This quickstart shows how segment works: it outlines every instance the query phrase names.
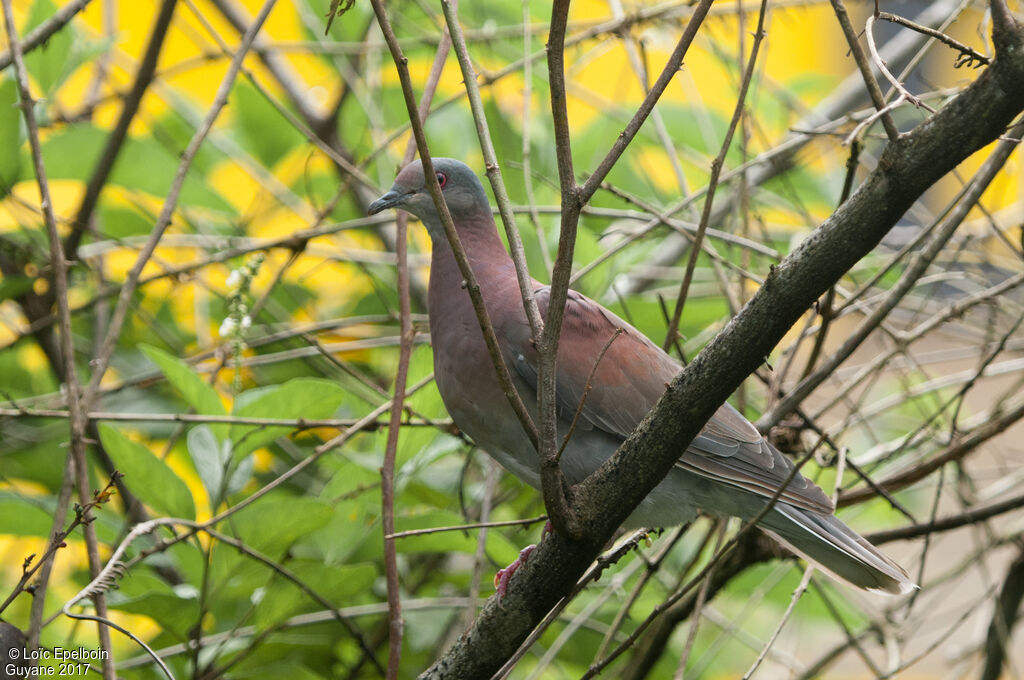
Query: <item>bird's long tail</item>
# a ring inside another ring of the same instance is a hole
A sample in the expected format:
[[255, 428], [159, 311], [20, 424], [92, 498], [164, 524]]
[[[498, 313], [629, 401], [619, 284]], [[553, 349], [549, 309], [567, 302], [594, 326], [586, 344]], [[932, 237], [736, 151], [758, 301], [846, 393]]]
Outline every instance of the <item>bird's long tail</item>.
[[758, 525], [794, 552], [835, 577], [864, 589], [904, 595], [917, 587], [903, 569], [834, 516], [799, 509], [784, 503], [778, 503]]

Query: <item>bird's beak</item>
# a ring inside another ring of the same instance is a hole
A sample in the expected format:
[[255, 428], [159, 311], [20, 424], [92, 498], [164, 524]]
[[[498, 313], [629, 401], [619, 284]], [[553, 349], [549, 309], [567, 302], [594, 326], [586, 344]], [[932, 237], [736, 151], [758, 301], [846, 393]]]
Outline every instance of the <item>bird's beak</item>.
[[397, 191], [392, 189], [371, 203], [368, 207], [368, 215], [374, 215], [387, 209], [400, 206], [408, 194]]

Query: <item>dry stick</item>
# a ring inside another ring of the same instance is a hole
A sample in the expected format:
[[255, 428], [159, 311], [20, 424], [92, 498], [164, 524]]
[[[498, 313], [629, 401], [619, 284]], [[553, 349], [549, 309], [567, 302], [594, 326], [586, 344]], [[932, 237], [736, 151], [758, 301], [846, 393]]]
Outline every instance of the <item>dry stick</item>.
[[557, 452], [557, 458], [560, 459], [574, 432], [577, 426], [579, 419], [583, 413], [586, 400], [593, 387], [593, 379], [602, 360], [614, 341], [625, 331], [622, 327], [617, 327], [602, 347], [592, 366], [584, 384], [583, 391], [569, 427]]
[[[288, 427], [300, 430], [325, 427], [342, 428], [349, 427], [361, 421], [354, 419], [304, 419], [266, 418], [238, 416], [164, 413], [130, 413], [91, 411], [86, 414], [87, 420], [135, 422], [157, 422], [253, 425], [272, 427]], [[24, 408], [0, 408], [0, 417], [67, 418], [71, 416], [71, 411]], [[447, 425], [447, 422], [433, 423], [425, 421], [414, 421], [402, 423], [408, 426], [426, 426]], [[366, 425], [361, 429], [368, 431], [380, 428], [385, 424], [381, 421], [375, 421]]]
[[991, 60], [986, 56], [979, 53], [968, 46], [956, 40], [945, 33], [917, 23], [901, 16], [892, 14], [888, 12], [878, 12], [876, 16], [880, 19], [898, 24], [934, 38], [961, 53], [961, 57], [956, 62], [955, 69], [965, 64], [970, 65], [974, 64], [975, 68], [989, 64]]
[[[881, 304], [846, 338], [841, 347], [823, 361], [815, 371], [803, 379], [765, 415], [757, 423], [758, 427], [774, 425], [803, 401], [844, 361], [848, 358], [879, 325], [914, 286], [930, 265], [1003, 167], [1019, 142], [1005, 139], [998, 143], [995, 149], [971, 182], [962, 199], [939, 227], [929, 243], [908, 268]], [[1024, 131], [1024, 123], [1020, 123], [1012, 129], [1018, 135]]]
[[765, 506], [749, 520], [745, 521], [740, 529], [722, 546], [716, 549], [711, 558], [698, 574], [661, 603], [638, 625], [625, 641], [601, 660], [593, 663], [581, 680], [588, 680], [594, 677], [635, 643], [640, 636], [654, 620], [712, 573], [718, 563], [739, 543], [740, 539], [753, 529], [773, 508], [792, 480], [796, 478], [800, 470], [814, 455], [815, 446], [797, 462], [772, 496], [766, 500]]
[[954, 530], [966, 526], [979, 523], [1020, 508], [1024, 506], [1024, 493], [1001, 501], [980, 507], [972, 507], [958, 514], [932, 521], [926, 524], [914, 524], [894, 529], [873, 532], [864, 536], [871, 544], [878, 545], [898, 540], [907, 540], [922, 537], [929, 534]]
[[669, 349], [677, 336], [680, 322], [704, 236], [709, 224], [715, 194], [726, 155], [730, 148], [733, 136], [743, 114], [746, 97], [753, 75], [761, 42], [765, 37], [764, 24], [767, 7], [767, 0], [762, 0], [760, 8], [758, 23], [754, 35], [751, 51], [738, 94], [734, 111], [718, 155], [712, 162], [711, 171], [704, 204], [698, 229], [691, 247], [690, 255], [663, 346], [665, 350]]
[[396, 66], [400, 81], [408, 114], [423, 166], [427, 188], [437, 208], [448, 241], [465, 282], [493, 364], [501, 387], [531, 442], [536, 445], [538, 438], [536, 426], [514, 386], [508, 368], [505, 363], [492, 325], [482, 299], [479, 284], [470, 266], [434, 172], [424, 131], [420, 122], [407, 62], [388, 19], [381, 0], [370, 0]]
[[[746, 165], [756, 169], [748, 175], [748, 187], [760, 186], [791, 168], [796, 154], [814, 139], [816, 135], [806, 130], [820, 127], [821, 122], [846, 116], [847, 111], [858, 105], [863, 88], [862, 77], [856, 73], [850, 73], [818, 107], [792, 127], [792, 132], [774, 148], [762, 154]], [[889, 41], [883, 48], [891, 60], [903, 60], [926, 39], [909, 34]], [[938, 23], [960, 0], [940, 0], [929, 4], [917, 17], [922, 23]], [[662, 266], [675, 263], [689, 244], [675, 239], [667, 241], [654, 258], [654, 264]], [[651, 277], [631, 277], [626, 286], [624, 293], [635, 293], [646, 289], [652, 282]], [[711, 221], [715, 222], [732, 208], [732, 197], [720, 203]]]
[[934, 114], [934, 109], [926, 104], [918, 97], [909, 92], [902, 84], [887, 68], [885, 62], [878, 53], [873, 36], [873, 27], [876, 16], [872, 15], [868, 17], [865, 26], [865, 34], [871, 54], [876, 66], [893, 86], [902, 98], [917, 107], [922, 107]]
[[523, 178], [529, 217], [534, 227], [545, 270], [549, 271], [554, 267], [546, 235], [540, 222], [533, 191], [533, 178], [531, 170], [532, 151], [531, 146], [533, 60], [529, 58], [532, 40], [528, 25], [530, 14], [530, 0], [522, 0], [523, 78], [523, 104], [521, 120], [521, 157]]
[[475, 529], [482, 529], [511, 526], [524, 527], [547, 520], [547, 515], [540, 515], [534, 517], [515, 520], [497, 521], [492, 522], [486, 521], [475, 523], [411, 530], [399, 532], [387, 535], [387, 539], [397, 539], [453, 531], [465, 531]]
[[579, 538], [584, 531], [575, 514], [568, 484], [560, 468], [557, 444], [557, 349], [566, 301], [580, 207], [584, 204], [574, 176], [565, 84], [565, 38], [570, 0], [554, 0], [552, 8], [547, 54], [550, 101], [560, 188], [561, 217], [558, 247], [553, 270], [544, 329], [537, 343], [538, 359], [537, 394], [540, 423], [540, 441], [538, 446], [542, 496], [554, 528], [571, 538]]
[[[394, 502], [394, 471], [410, 360], [414, 337], [412, 324], [407, 253], [407, 237], [408, 215], [402, 211], [396, 219], [395, 251], [397, 258], [397, 279], [401, 343], [384, 458], [381, 471], [382, 526], [388, 609], [388, 654], [387, 679], [395, 680], [399, 675], [404, 624], [401, 613], [401, 587], [397, 561], [397, 547], [393, 538], [388, 538], [395, 533]], [[437, 49], [418, 113], [421, 124], [424, 123], [448, 53], [450, 41], [443, 37]], [[415, 142], [410, 139], [403, 160], [403, 165], [411, 161], [415, 151]]]
[[[21, 50], [22, 56], [44, 44], [48, 39], [67, 24], [84, 8], [88, 5], [91, 0], [73, 0], [66, 5], [62, 7], [52, 16], [28, 33], [21, 41]], [[13, 64], [13, 48], [0, 55], [0, 72]]]
[[[709, 589], [717, 564], [713, 564], [706, 572], [699, 589], [693, 611], [691, 620], [683, 650], [673, 676], [673, 680], [683, 680], [686, 666], [694, 645], [698, 628]], [[718, 519], [718, 534], [712, 554], [717, 554], [721, 548], [728, 524], [727, 519]]]
[[534, 295], [534, 283], [528, 271], [525, 252], [514, 218], [510, 199], [503, 181], [495, 150], [488, 126], [476, 74], [470, 59], [457, 15], [457, 9], [453, 0], [441, 0], [441, 5], [451, 37], [454, 50], [459, 63], [486, 168], [486, 172], [494, 193], [499, 212], [508, 240], [510, 253], [515, 267], [520, 293], [531, 330], [531, 336], [536, 343], [541, 337], [544, 325]]
[[491, 680], [504, 680], [518, 662], [558, 617], [565, 608], [590, 582], [599, 578], [605, 569], [619, 561], [624, 555], [638, 547], [640, 541], [645, 540], [647, 533], [646, 529], [636, 530], [619, 545], [611, 550], [605, 555], [601, 555], [580, 578], [569, 593], [557, 602], [516, 651], [503, 665], [500, 669], [491, 676]]
[[885, 677], [876, 666], [859, 641], [859, 637], [852, 632], [840, 615], [836, 607], [832, 602], [826, 591], [816, 579], [812, 579], [811, 583], [818, 595], [825, 605], [829, 613], [842, 630], [851, 646], [871, 672], [872, 676], [878, 678]]
[[[42, 625], [45, 609], [46, 594], [55, 559], [47, 559], [45, 555], [41, 559], [42, 565], [37, 579], [31, 607], [26, 649], [35, 650], [39, 647]], [[72, 462], [70, 457], [66, 455], [60, 490], [57, 497], [55, 510], [49, 536], [54, 536], [63, 530], [72, 493], [74, 489], [74, 479], [72, 473]], [[0, 605], [0, 614], [4, 607]]]
[[[67, 265], [54, 214], [34, 109], [35, 102], [31, 95], [20, 43], [14, 23], [11, 0], [2, 0], [7, 37], [12, 59], [21, 107], [26, 126], [41, 203], [49, 241], [60, 330], [61, 348], [64, 364], [64, 376], [70, 414], [70, 457], [73, 464], [80, 504], [87, 504], [90, 496], [87, 460], [85, 446], [86, 423], [85, 414], [87, 406], [82, 397], [76, 369], [68, 297]], [[91, 522], [86, 522], [83, 528], [91, 576], [95, 576], [102, 569], [95, 528]], [[115, 673], [109, 630], [99, 625], [98, 635], [100, 648], [104, 652], [103, 663], [104, 677], [113, 680]], [[106, 616], [107, 611], [105, 599], [101, 594], [92, 599], [99, 616]]]
[[170, 26], [177, 0], [163, 0], [148, 39], [147, 46], [130, 91], [124, 99], [124, 103], [118, 120], [108, 137], [87, 184], [86, 189], [72, 224], [71, 232], [67, 237], [64, 246], [69, 258], [76, 259], [79, 245], [88, 227], [98, 203], [100, 195], [111, 173], [128, 134], [129, 128], [137, 113], [142, 99], [152, 82], [161, 50]]
[[184, 152], [173, 182], [149, 238], [123, 284], [108, 332], [93, 362], [94, 371], [82, 401], [88, 407], [94, 398], [108, 366], [123, 325], [143, 268], [155, 249], [164, 232], [170, 223], [189, 169], [200, 146], [212, 128], [213, 124], [226, 103], [245, 56], [276, 0], [266, 0], [258, 15], [245, 34], [220, 85], [209, 111]]
[[551, 26], [548, 44], [548, 64], [552, 118], [559, 173], [562, 210], [558, 253], [553, 274], [544, 332], [539, 346], [538, 387], [538, 409], [541, 416], [541, 483], [545, 504], [557, 529], [567, 532], [570, 537], [580, 537], [584, 531], [576, 519], [568, 495], [568, 489], [557, 460], [557, 420], [556, 375], [557, 349], [570, 279], [576, 231], [581, 210], [594, 194], [637, 133], [681, 65], [684, 56], [711, 4], [711, 0], [703, 0], [698, 4], [663, 70], [633, 117], [589, 178], [582, 186], [576, 184], [574, 176], [565, 86], [564, 50], [569, 0], [553, 3]]
[[890, 140], [899, 137], [899, 132], [887, 107], [882, 93], [877, 81], [872, 73], [870, 63], [859, 41], [859, 37], [851, 22], [843, 0], [831, 0], [833, 10], [842, 30], [868, 92]]

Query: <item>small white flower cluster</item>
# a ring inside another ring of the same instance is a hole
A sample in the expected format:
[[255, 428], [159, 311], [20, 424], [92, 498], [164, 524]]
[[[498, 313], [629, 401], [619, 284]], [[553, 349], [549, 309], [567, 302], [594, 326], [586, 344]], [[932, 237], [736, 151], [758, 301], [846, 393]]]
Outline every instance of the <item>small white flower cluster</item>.
[[256, 275], [263, 261], [264, 257], [262, 253], [258, 253], [242, 266], [231, 271], [227, 279], [226, 284], [229, 290], [229, 314], [220, 326], [219, 333], [220, 337], [240, 339], [241, 333], [251, 327], [252, 320], [248, 313], [249, 309], [245, 300], [252, 282]]
[[244, 331], [251, 327], [251, 319], [247, 314], [238, 319], [231, 316], [225, 318], [218, 331], [221, 337], [227, 337], [235, 335], [238, 330]]

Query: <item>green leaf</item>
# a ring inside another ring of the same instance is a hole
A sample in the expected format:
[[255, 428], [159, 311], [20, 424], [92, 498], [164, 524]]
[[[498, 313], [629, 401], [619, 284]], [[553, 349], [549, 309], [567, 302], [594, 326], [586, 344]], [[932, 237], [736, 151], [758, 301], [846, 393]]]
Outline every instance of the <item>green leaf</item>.
[[[378, 573], [374, 565], [367, 563], [341, 566], [306, 560], [293, 560], [288, 563], [288, 569], [315, 592], [336, 605], [350, 604], [361, 594], [369, 593]], [[290, 581], [278, 577], [267, 587], [263, 598], [256, 609], [254, 624], [261, 629], [279, 622], [303, 610], [321, 607]]]
[[328, 505], [308, 498], [277, 498], [260, 501], [242, 510], [235, 516], [234, 525], [237, 537], [253, 548], [275, 559], [285, 552], [295, 540], [321, 527], [329, 521], [335, 511]]
[[241, 490], [248, 482], [251, 478], [253, 473], [255, 462], [255, 455], [249, 455], [240, 461], [228, 480], [225, 496], [229, 496]]
[[[327, 380], [311, 378], [296, 378], [281, 385], [251, 390], [239, 395], [234, 406], [233, 415], [245, 417], [268, 418], [296, 418], [319, 419], [332, 417], [345, 397], [345, 391], [339, 386]], [[229, 438], [235, 444], [234, 455], [237, 459], [291, 431], [293, 428], [281, 426], [271, 427], [252, 425], [232, 425]]]
[[32, 289], [34, 281], [31, 277], [17, 275], [11, 276], [5, 276], [0, 281], [0, 301], [17, 297], [27, 292]]
[[[462, 531], [448, 531], [408, 537], [399, 539], [399, 550], [404, 554], [425, 553], [460, 552], [467, 554], [475, 553], [477, 545], [477, 529], [468, 534]], [[444, 511], [434, 511], [410, 517], [396, 517], [396, 532], [458, 525], [464, 523], [462, 515]], [[488, 531], [486, 543], [488, 556], [499, 564], [508, 564], [517, 558], [520, 549], [498, 531]]]
[[214, 434], [210, 426], [204, 424], [192, 428], [187, 435], [187, 447], [196, 469], [209, 497], [211, 507], [217, 507], [221, 500], [224, 473], [230, 459], [230, 441], [219, 440]]
[[302, 135], [252, 86], [244, 82], [239, 82], [235, 87], [232, 94], [235, 101], [232, 110], [237, 118], [238, 128], [245, 148], [251, 151], [265, 166], [272, 167], [293, 148], [303, 141]]
[[146, 570], [135, 569], [118, 581], [117, 589], [109, 591], [108, 603], [111, 608], [121, 611], [140, 614], [151, 618], [158, 623], [163, 630], [170, 632], [180, 639], [186, 636], [188, 630], [196, 625], [199, 615], [198, 590], [186, 584], [172, 589], [167, 583]]
[[[174, 179], [180, 160], [176, 153], [149, 136], [126, 140], [110, 178], [111, 184], [161, 197], [166, 194]], [[98, 156], [106, 141], [108, 133], [89, 124], [77, 124], [50, 136], [43, 144], [44, 160], [49, 178], [87, 180], [93, 173]], [[229, 213], [235, 213], [230, 204], [204, 182], [194, 166], [183, 186], [180, 201], [183, 206], [202, 207]], [[23, 162], [21, 178], [31, 178], [31, 165]]]
[[[152, 362], [156, 364], [171, 384], [181, 392], [186, 402], [200, 414], [211, 415], [226, 415], [226, 411], [216, 390], [206, 382], [185, 362], [153, 346], [140, 344], [139, 348]], [[228, 424], [210, 424], [211, 430], [218, 440], [223, 440], [228, 431]]]
[[[73, 41], [73, 27], [68, 23], [50, 37], [45, 43], [25, 55], [24, 60], [27, 69], [41, 89], [49, 96], [70, 73], [68, 69], [68, 60], [71, 53]], [[57, 12], [57, 7], [49, 0], [35, 0], [30, 10], [27, 22], [22, 29], [23, 34], [35, 28]]]
[[12, 78], [5, 78], [0, 81], [0, 149], [4, 150], [0, 155], [0, 196], [7, 194], [18, 177], [21, 160], [21, 156], [18, 152], [21, 145], [21, 120], [16, 83]]
[[170, 516], [195, 519], [195, 509], [193, 499], [187, 486], [171, 469], [167, 464], [158, 458], [146, 447], [129, 439], [117, 429], [102, 423], [99, 427], [101, 441], [112, 459], [116, 468], [124, 475], [124, 483], [139, 499], [157, 512]]
[[27, 499], [20, 499], [12, 497], [0, 498], [0, 535], [4, 534], [19, 536], [45, 537], [49, 535], [53, 520], [49, 512]]
[[105, 205], [101, 203], [99, 210], [99, 222], [103, 235], [115, 239], [149, 234], [152, 229], [154, 220], [143, 216], [139, 211], [123, 207]]

